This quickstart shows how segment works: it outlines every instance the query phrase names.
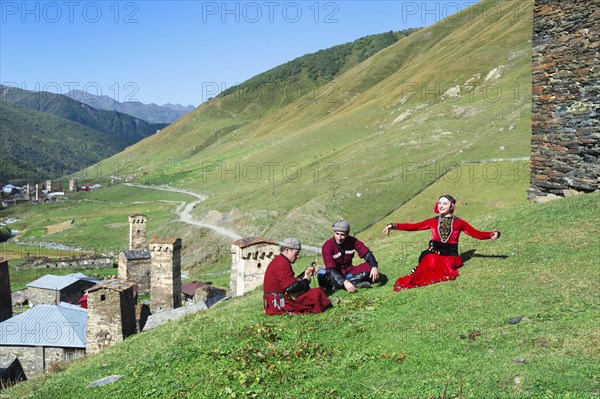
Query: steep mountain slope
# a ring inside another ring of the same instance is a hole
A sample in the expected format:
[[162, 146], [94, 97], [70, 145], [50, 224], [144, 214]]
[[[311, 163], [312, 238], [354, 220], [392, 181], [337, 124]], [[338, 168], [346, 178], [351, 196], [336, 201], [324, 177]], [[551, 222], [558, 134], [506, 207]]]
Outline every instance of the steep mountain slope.
[[120, 112], [99, 110], [74, 100], [68, 96], [45, 92], [35, 92], [19, 89], [14, 87], [0, 86], [0, 101], [41, 112], [45, 112], [64, 119], [69, 120], [99, 131], [111, 134], [116, 141], [122, 142], [125, 146], [133, 144], [167, 126], [165, 123], [153, 124]]
[[192, 111], [194, 107], [190, 105], [186, 106], [169, 104], [165, 104], [161, 106], [154, 104], [145, 104], [140, 102], [134, 101], [119, 102], [106, 95], [98, 96], [79, 90], [72, 90], [66, 96], [100, 110], [111, 111], [117, 111], [141, 119], [150, 123], [171, 123], [187, 113]]
[[[482, 1], [463, 13], [411, 34], [323, 84], [313, 85], [310, 91], [297, 90], [290, 81], [278, 80], [258, 85], [254, 92], [263, 94], [259, 99], [239, 93], [227, 93], [204, 104], [169, 127], [106, 161], [112, 163], [135, 164], [141, 172], [137, 181], [148, 184], [167, 184], [209, 194], [209, 200], [196, 208], [196, 216], [212, 222], [233, 226], [244, 234], [277, 237], [293, 234], [316, 243], [326, 236], [332, 219], [349, 218], [357, 231], [393, 210], [406, 199], [443, 174], [459, 161], [528, 157], [530, 144], [531, 22], [533, 2], [502, 2]], [[279, 93], [279, 97], [268, 97], [268, 93]]]
[[114, 154], [122, 150], [127, 144], [121, 140], [116, 139], [112, 134], [96, 130], [68, 120], [50, 114], [12, 105], [6, 102], [0, 101], [0, 146], [2, 153], [0, 160], [0, 181], [5, 183], [9, 181], [17, 185], [39, 183], [48, 178], [57, 178], [77, 171]]

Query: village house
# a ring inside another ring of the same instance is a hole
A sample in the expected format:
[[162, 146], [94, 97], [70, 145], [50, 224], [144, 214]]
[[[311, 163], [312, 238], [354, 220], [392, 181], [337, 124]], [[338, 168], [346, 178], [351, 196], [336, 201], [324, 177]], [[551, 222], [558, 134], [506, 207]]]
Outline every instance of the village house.
[[26, 376], [30, 377], [47, 371], [51, 364], [62, 362], [71, 361], [84, 356], [86, 347], [87, 310], [77, 306], [62, 302], [58, 304], [41, 304], [0, 323], [0, 356], [17, 356]]
[[225, 289], [218, 288], [211, 285], [211, 284], [199, 281], [191, 281], [193, 282], [183, 283], [181, 289], [184, 305], [188, 305], [200, 303], [206, 303], [208, 307], [214, 302], [218, 301], [226, 297], [227, 293]]
[[137, 332], [136, 315], [136, 305], [137, 297], [135, 284], [119, 279], [113, 279], [100, 282], [88, 290], [87, 304], [88, 308], [87, 349], [90, 354], [99, 352], [103, 348], [121, 342], [127, 337]]
[[85, 295], [85, 291], [98, 283], [98, 280], [92, 279], [80, 273], [76, 273], [63, 276], [48, 274], [28, 284], [28, 301], [31, 307], [40, 304], [56, 304], [60, 302], [79, 304], [81, 299]]

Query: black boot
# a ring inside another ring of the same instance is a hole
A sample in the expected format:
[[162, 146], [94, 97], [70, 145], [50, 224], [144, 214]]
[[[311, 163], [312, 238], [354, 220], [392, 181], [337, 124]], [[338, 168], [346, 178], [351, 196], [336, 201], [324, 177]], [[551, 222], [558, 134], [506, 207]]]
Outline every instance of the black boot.
[[378, 286], [382, 286], [388, 283], [388, 278], [385, 274], [381, 274], [380, 272], [378, 279], [374, 282], [378, 283]]
[[364, 272], [360, 273], [358, 273], [352, 276], [348, 281], [350, 281], [355, 287], [360, 288], [369, 288], [371, 287], [370, 278], [370, 273]]

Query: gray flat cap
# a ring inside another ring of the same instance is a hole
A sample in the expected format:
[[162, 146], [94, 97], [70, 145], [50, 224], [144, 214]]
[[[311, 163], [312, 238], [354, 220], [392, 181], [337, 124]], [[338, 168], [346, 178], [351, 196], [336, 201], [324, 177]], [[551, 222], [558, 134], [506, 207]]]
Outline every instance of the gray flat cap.
[[350, 231], [350, 227], [349, 223], [345, 220], [339, 220], [334, 223], [332, 227], [333, 227], [333, 231], [344, 232], [348, 233]]
[[287, 237], [289, 238], [285, 238], [282, 244], [282, 247], [286, 248], [293, 249], [301, 250], [301, 244], [299, 240], [293, 237]]

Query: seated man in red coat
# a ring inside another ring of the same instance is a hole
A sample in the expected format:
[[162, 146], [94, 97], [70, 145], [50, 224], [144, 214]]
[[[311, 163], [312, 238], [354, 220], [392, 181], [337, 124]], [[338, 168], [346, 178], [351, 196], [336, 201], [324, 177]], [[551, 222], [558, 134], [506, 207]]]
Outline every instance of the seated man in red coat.
[[316, 273], [315, 267], [308, 267], [300, 276], [295, 277], [292, 265], [300, 256], [301, 244], [296, 238], [286, 238], [281, 247], [281, 253], [272, 260], [266, 269], [263, 286], [264, 292], [263, 298], [265, 313], [269, 315], [288, 313], [294, 314], [307, 313], [320, 313], [333, 306], [321, 288], [310, 288], [311, 277]]
[[[324, 262], [325, 270], [318, 271], [319, 285], [327, 289], [345, 289], [349, 292], [355, 292], [357, 288], [368, 288], [376, 281], [383, 285], [386, 281], [385, 275], [380, 275], [379, 271], [378, 264], [373, 254], [366, 245], [354, 237], [349, 235], [350, 227], [349, 223], [344, 220], [338, 220], [333, 226], [334, 236], [323, 244], [322, 249], [322, 255]], [[352, 263], [355, 254], [366, 261], [355, 266]]]

